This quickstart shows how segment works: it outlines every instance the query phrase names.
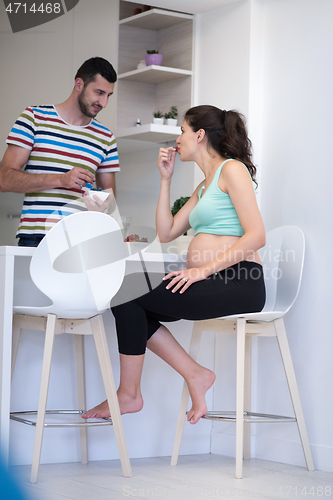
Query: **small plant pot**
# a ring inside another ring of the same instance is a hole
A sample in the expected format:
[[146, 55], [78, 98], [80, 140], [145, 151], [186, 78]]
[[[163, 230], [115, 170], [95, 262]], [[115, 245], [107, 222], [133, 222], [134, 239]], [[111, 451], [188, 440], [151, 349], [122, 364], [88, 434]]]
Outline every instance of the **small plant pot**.
[[155, 53], [151, 54], [146, 54], [145, 57], [145, 61], [147, 66], [154, 65], [162, 65], [163, 59], [163, 55], [158, 53]]
[[178, 120], [177, 119], [169, 118], [167, 119], [166, 120], [166, 125], [174, 126], [178, 126], [177, 125]]
[[154, 117], [153, 119], [153, 123], [155, 124], [162, 125], [164, 124], [164, 119], [163, 117], [159, 118]]

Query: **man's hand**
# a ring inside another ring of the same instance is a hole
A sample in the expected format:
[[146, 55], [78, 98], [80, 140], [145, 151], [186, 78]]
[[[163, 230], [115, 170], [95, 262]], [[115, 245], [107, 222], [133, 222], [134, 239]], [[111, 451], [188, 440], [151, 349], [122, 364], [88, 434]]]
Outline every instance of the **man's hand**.
[[88, 210], [91, 211], [105, 212], [105, 213], [109, 214], [113, 213], [116, 207], [116, 203], [112, 188], [104, 190], [110, 193], [104, 202], [101, 200], [96, 193], [96, 191], [91, 191], [91, 193], [84, 193], [83, 200]]
[[75, 167], [64, 174], [61, 174], [61, 187], [69, 189], [78, 189], [78, 185], [85, 187], [86, 183], [92, 184], [95, 179], [94, 175], [87, 170], [83, 168], [79, 167]]

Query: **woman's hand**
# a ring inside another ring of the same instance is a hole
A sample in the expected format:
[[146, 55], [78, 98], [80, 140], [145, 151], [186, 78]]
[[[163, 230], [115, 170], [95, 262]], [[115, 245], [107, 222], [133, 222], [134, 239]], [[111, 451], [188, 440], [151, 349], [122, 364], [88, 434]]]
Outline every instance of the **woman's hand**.
[[162, 178], [168, 180], [172, 177], [174, 170], [176, 150], [173, 146], [168, 148], [160, 148], [157, 162]]
[[172, 294], [179, 290], [181, 295], [183, 293], [188, 289], [190, 285], [196, 282], [201, 281], [207, 278], [211, 274], [209, 270], [203, 266], [202, 267], [185, 269], [180, 271], [174, 271], [165, 276], [163, 280], [171, 279], [170, 283], [166, 287], [166, 289], [172, 289]]

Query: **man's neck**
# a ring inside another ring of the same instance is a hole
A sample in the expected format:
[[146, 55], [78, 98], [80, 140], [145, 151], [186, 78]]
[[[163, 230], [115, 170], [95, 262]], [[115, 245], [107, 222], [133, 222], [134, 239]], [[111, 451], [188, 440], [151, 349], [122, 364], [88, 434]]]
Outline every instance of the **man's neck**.
[[91, 118], [84, 115], [81, 111], [77, 101], [76, 97], [73, 92], [65, 102], [55, 105], [56, 110], [62, 119], [67, 123], [74, 126], [86, 126], [91, 122]]

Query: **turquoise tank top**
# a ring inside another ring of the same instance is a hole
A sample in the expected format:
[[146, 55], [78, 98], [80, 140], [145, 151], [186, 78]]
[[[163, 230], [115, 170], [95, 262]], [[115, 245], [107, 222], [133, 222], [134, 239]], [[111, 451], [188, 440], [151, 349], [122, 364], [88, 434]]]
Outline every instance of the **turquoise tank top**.
[[202, 197], [202, 192], [204, 185], [199, 189], [198, 196], [199, 200], [191, 212], [189, 218], [189, 222], [191, 226], [195, 231], [195, 235], [202, 233], [221, 235], [242, 236], [244, 232], [241, 225], [236, 211], [228, 194], [222, 191], [218, 186], [218, 182], [223, 165], [232, 159], [228, 159], [221, 164], [217, 170], [213, 179]]

